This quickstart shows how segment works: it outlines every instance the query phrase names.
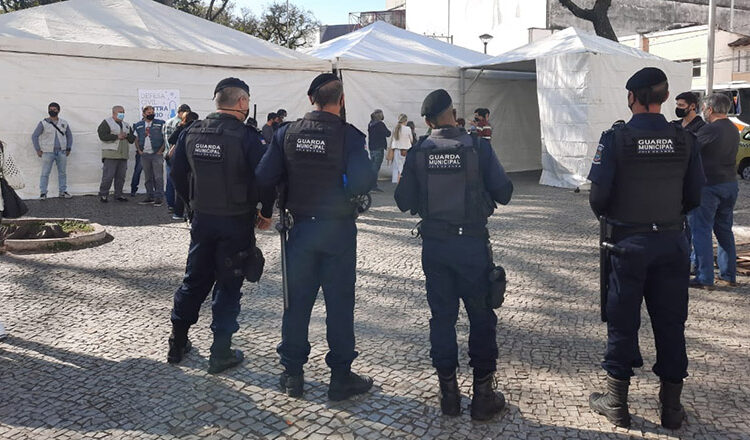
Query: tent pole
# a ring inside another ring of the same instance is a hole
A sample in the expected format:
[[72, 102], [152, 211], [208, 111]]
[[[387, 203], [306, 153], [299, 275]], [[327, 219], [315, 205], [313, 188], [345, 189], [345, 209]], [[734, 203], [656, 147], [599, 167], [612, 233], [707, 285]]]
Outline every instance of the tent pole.
[[716, 0], [710, 0], [709, 8], [708, 33], [708, 50], [707, 63], [706, 86], [706, 95], [709, 95], [713, 93], [714, 69], [715, 40], [716, 22]]
[[464, 117], [466, 110], [466, 98], [465, 81], [465, 77], [466, 69], [462, 68], [460, 70], [459, 82], [459, 86], [461, 94], [460, 109], [460, 117]]

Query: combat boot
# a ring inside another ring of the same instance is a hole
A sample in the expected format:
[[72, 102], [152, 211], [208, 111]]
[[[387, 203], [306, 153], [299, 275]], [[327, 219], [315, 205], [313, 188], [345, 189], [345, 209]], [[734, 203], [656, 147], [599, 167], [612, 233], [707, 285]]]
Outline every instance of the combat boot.
[[473, 390], [473, 394], [471, 406], [471, 415], [472, 419], [480, 421], [485, 421], [490, 419], [504, 409], [506, 403], [504, 396], [500, 391], [496, 391], [496, 381], [493, 371], [481, 377], [474, 376]]
[[440, 402], [442, 413], [448, 416], [458, 416], [461, 412], [461, 397], [459, 389], [455, 369], [449, 376], [443, 376], [438, 372], [439, 385], [440, 389]]
[[344, 372], [332, 372], [328, 393], [329, 400], [334, 401], [339, 401], [344, 400], [356, 395], [366, 393], [373, 385], [373, 379], [364, 375], [360, 376], [350, 371]]
[[296, 375], [292, 375], [284, 371], [280, 376], [280, 385], [282, 392], [286, 393], [289, 397], [293, 397], [297, 398], [302, 396], [304, 391], [304, 378], [303, 374]]
[[680, 402], [680, 397], [684, 382], [674, 383], [662, 380], [659, 395], [661, 410], [661, 423], [663, 427], [673, 430], [679, 429], [686, 415], [683, 407]]
[[595, 412], [606, 417], [611, 422], [616, 426], [626, 428], [630, 426], [630, 417], [628, 405], [628, 392], [630, 383], [629, 379], [623, 380], [619, 380], [609, 375], [607, 377], [607, 393], [601, 393], [596, 392], [591, 394], [589, 400], [590, 408]]
[[240, 364], [245, 359], [242, 351], [235, 349], [231, 349], [231, 336], [220, 336], [214, 335], [214, 340], [211, 349], [211, 354], [209, 358], [209, 363], [208, 374], [217, 374]]
[[173, 329], [168, 341], [169, 347], [167, 358], [167, 362], [171, 364], [176, 364], [181, 362], [185, 355], [191, 350], [192, 346], [190, 341], [187, 337], [189, 326], [173, 323]]

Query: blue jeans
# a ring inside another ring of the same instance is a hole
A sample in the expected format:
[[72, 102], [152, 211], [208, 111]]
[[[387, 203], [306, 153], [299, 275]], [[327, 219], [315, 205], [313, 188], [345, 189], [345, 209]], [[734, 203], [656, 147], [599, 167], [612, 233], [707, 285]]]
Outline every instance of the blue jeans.
[[166, 167], [166, 185], [165, 198], [167, 202], [168, 207], [175, 208], [175, 192], [174, 188], [170, 174], [171, 168], [169, 162], [165, 161]]
[[712, 230], [716, 237], [718, 244], [717, 260], [721, 279], [736, 283], [736, 252], [734, 236], [732, 231], [733, 219], [733, 212], [738, 196], [738, 183], [735, 181], [726, 183], [704, 186], [702, 193], [701, 205], [690, 212], [689, 217], [696, 262], [696, 278], [698, 282], [712, 286], [714, 282]]
[[46, 195], [48, 190], [48, 183], [53, 163], [54, 162], [57, 168], [59, 193], [63, 193], [67, 191], [66, 165], [67, 161], [66, 151], [62, 150], [57, 152], [44, 152], [42, 156], [42, 170], [40, 180], [40, 193]]
[[143, 169], [141, 161], [141, 155], [136, 154], [135, 159], [135, 165], [131, 181], [131, 194], [135, 194], [137, 193], [141, 175]]
[[385, 150], [370, 150], [370, 157], [372, 164], [372, 168], [374, 172], [375, 176], [375, 181], [373, 187], [377, 188], [378, 175], [384, 159], [384, 154]]

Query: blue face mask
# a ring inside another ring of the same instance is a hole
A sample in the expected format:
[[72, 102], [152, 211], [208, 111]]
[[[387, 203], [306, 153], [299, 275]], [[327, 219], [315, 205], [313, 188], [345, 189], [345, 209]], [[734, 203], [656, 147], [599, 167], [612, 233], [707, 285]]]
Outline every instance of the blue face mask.
[[118, 120], [122, 121], [124, 118], [125, 114], [124, 112], [121, 112], [117, 113], [117, 120]]

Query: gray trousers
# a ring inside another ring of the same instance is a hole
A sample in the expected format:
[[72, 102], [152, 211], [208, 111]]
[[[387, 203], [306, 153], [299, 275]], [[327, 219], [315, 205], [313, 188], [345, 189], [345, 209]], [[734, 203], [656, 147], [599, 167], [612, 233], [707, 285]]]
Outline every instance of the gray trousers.
[[123, 189], [127, 167], [127, 159], [103, 159], [103, 167], [102, 178], [99, 190], [99, 196], [105, 197], [108, 196], [110, 188], [114, 180], [114, 193], [115, 197], [123, 197]]
[[145, 177], [145, 186], [147, 191], [148, 197], [157, 200], [164, 200], [164, 159], [162, 154], [152, 153], [143, 153], [141, 156], [141, 160]]

